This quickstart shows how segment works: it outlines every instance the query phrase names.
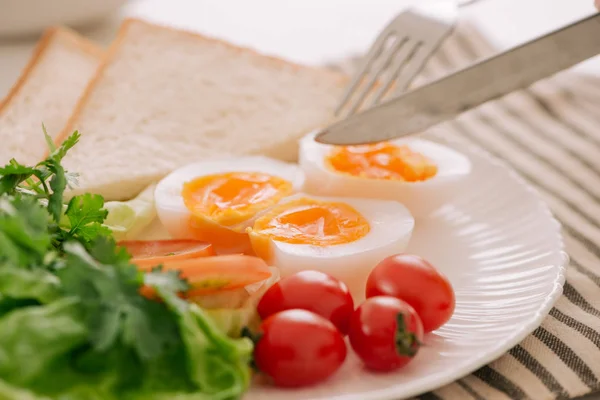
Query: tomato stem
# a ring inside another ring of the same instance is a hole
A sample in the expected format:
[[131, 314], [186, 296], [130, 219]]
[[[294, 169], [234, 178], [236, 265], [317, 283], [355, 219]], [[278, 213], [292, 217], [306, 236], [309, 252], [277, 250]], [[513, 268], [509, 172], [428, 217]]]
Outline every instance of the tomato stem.
[[[246, 326], [242, 328], [241, 333], [241, 337], [245, 337], [250, 339], [253, 343], [254, 347], [256, 347], [256, 344], [259, 342], [263, 335], [262, 333], [257, 333], [253, 332]], [[256, 363], [254, 359], [254, 356], [250, 361], [250, 366], [253, 370], [257, 372], [261, 372]]]
[[395, 338], [396, 349], [399, 355], [404, 356], [413, 357], [417, 352], [421, 344], [416, 336], [413, 332], [409, 331], [406, 323], [405, 318], [403, 313], [398, 313], [396, 319], [397, 323], [397, 327], [396, 331]]
[[246, 326], [244, 326], [241, 331], [241, 335], [242, 337], [246, 337], [252, 340], [252, 341], [255, 346], [262, 337], [262, 333], [257, 333], [253, 332]]

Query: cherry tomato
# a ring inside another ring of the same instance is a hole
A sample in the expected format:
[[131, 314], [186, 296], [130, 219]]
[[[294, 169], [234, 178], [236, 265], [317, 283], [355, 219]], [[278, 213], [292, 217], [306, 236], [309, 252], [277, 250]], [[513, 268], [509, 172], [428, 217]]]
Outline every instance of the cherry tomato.
[[330, 321], [314, 313], [304, 310], [296, 309], [282, 311], [271, 316], [262, 322], [260, 327], [261, 335], [255, 346], [254, 355], [254, 361], [259, 370], [270, 377], [275, 385], [285, 387], [297, 387], [315, 384], [326, 379], [335, 373], [343, 363], [347, 354], [346, 344], [341, 334]]
[[366, 298], [381, 295], [386, 295], [398, 298], [408, 303], [415, 309], [422, 321], [426, 333], [437, 329], [450, 319], [455, 309], [455, 295], [449, 280], [428, 262], [419, 256], [407, 254], [399, 254], [385, 258], [371, 271], [366, 284]]
[[146, 270], [168, 261], [180, 260], [201, 257], [211, 256], [215, 255], [215, 251], [210, 243], [193, 240], [168, 240], [146, 241], [131, 240], [119, 242], [119, 245], [125, 247], [132, 257], [131, 262], [140, 268]]
[[344, 283], [329, 275], [318, 271], [302, 271], [284, 278], [272, 285], [265, 293], [258, 304], [257, 309], [262, 320], [280, 311], [291, 309], [302, 309], [311, 311], [331, 321], [340, 331], [344, 336], [348, 331], [350, 318], [354, 310], [354, 303], [347, 287]]
[[376, 371], [389, 371], [400, 368], [410, 362], [417, 353], [421, 345], [423, 337], [423, 326], [416, 312], [411, 306], [399, 299], [387, 296], [377, 296], [367, 299], [354, 313], [351, 320], [349, 335], [351, 346], [364, 363], [367, 368]]

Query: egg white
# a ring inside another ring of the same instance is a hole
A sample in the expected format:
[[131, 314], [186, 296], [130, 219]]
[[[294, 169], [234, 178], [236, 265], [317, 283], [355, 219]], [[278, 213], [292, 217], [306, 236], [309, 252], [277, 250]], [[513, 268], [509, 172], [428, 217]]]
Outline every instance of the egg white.
[[[321, 201], [342, 202], [351, 206], [367, 220], [370, 226], [370, 230], [364, 237], [349, 243], [326, 246], [322, 246], [303, 244], [292, 244], [269, 239], [269, 249], [272, 257], [268, 262], [280, 269], [282, 278], [303, 270], [318, 270], [329, 274], [346, 283], [355, 301], [364, 300], [365, 284], [368, 276], [372, 269], [383, 259], [388, 256], [405, 251], [413, 232], [415, 221], [408, 209], [398, 202], [394, 201], [369, 199], [329, 197], [316, 196], [299, 193], [282, 200], [279, 204], [284, 204], [289, 201], [304, 197]], [[250, 230], [250, 240], [253, 244], [256, 239]]]
[[468, 179], [472, 168], [470, 160], [462, 154], [448, 147], [431, 141], [415, 138], [403, 138], [390, 141], [393, 145], [408, 145], [411, 149], [428, 157], [437, 165], [438, 169], [436, 175], [424, 181], [412, 182], [393, 180], [363, 178], [335, 172], [326, 163], [326, 159], [335, 146], [319, 143], [314, 140], [317, 132], [313, 132], [301, 139], [300, 146], [299, 163], [305, 175], [305, 183], [303, 191], [314, 195], [371, 198], [393, 200], [403, 203], [416, 219], [432, 213], [462, 191], [468, 184]]
[[[155, 190], [155, 205], [160, 222], [171, 236], [175, 238], [193, 238], [194, 236], [189, 226], [191, 213], [185, 204], [182, 195], [182, 191], [185, 183], [206, 175], [231, 172], [259, 172], [282, 178], [292, 183], [294, 191], [298, 191], [303, 186], [303, 174], [297, 165], [288, 163], [262, 156], [248, 156], [246, 157], [229, 157], [190, 164], [174, 171], [159, 182]], [[240, 225], [230, 228], [240, 232], [254, 220], [252, 218]]]

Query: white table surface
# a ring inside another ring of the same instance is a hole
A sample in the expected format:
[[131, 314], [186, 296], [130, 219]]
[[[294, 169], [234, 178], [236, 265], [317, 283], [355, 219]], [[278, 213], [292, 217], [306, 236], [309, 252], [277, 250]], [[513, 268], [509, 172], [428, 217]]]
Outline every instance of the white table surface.
[[[126, 5], [115, 17], [102, 25], [85, 31], [86, 35], [106, 45], [112, 40], [122, 16], [136, 16], [159, 22], [163, 22], [198, 31], [301, 63], [316, 65], [362, 51], [368, 47], [378, 32], [391, 17], [410, 3], [406, 0], [170, 0], [135, 0]], [[593, 0], [482, 0], [462, 10], [462, 16], [476, 23], [500, 49], [516, 45], [594, 12]], [[15, 40], [0, 39], [0, 97], [4, 96], [26, 62], [35, 43], [35, 38]], [[600, 76], [600, 56], [574, 68], [582, 73]], [[584, 400], [600, 400], [600, 395], [594, 395]]]
[[[122, 16], [137, 16], [160, 22], [164, 22], [226, 39], [239, 44], [253, 47], [263, 52], [274, 54], [300, 63], [318, 64], [364, 50], [390, 18], [409, 4], [409, 0], [170, 0], [134, 0], [124, 7], [119, 15], [99, 28], [88, 30], [86, 34], [104, 44], [111, 42]], [[594, 12], [593, 0], [482, 0], [462, 10], [462, 17], [475, 21], [501, 49], [513, 46]], [[29, 56], [35, 39], [8, 40], [0, 38], [0, 97], [4, 96]], [[600, 74], [600, 58], [597, 57], [575, 68], [585, 73]]]

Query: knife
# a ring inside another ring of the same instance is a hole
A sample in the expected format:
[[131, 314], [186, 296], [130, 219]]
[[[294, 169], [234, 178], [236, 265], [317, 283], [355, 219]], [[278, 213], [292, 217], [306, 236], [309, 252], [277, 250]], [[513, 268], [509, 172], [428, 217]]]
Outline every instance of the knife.
[[596, 13], [567, 26], [504, 52], [481, 61], [426, 85], [408, 92], [398, 97], [337, 122], [319, 132], [315, 137], [318, 142], [336, 145], [353, 145], [373, 143], [401, 137], [421, 132], [432, 126], [452, 118], [466, 111], [518, 89], [524, 88], [543, 78], [548, 77], [594, 56], [600, 54], [600, 13]]

